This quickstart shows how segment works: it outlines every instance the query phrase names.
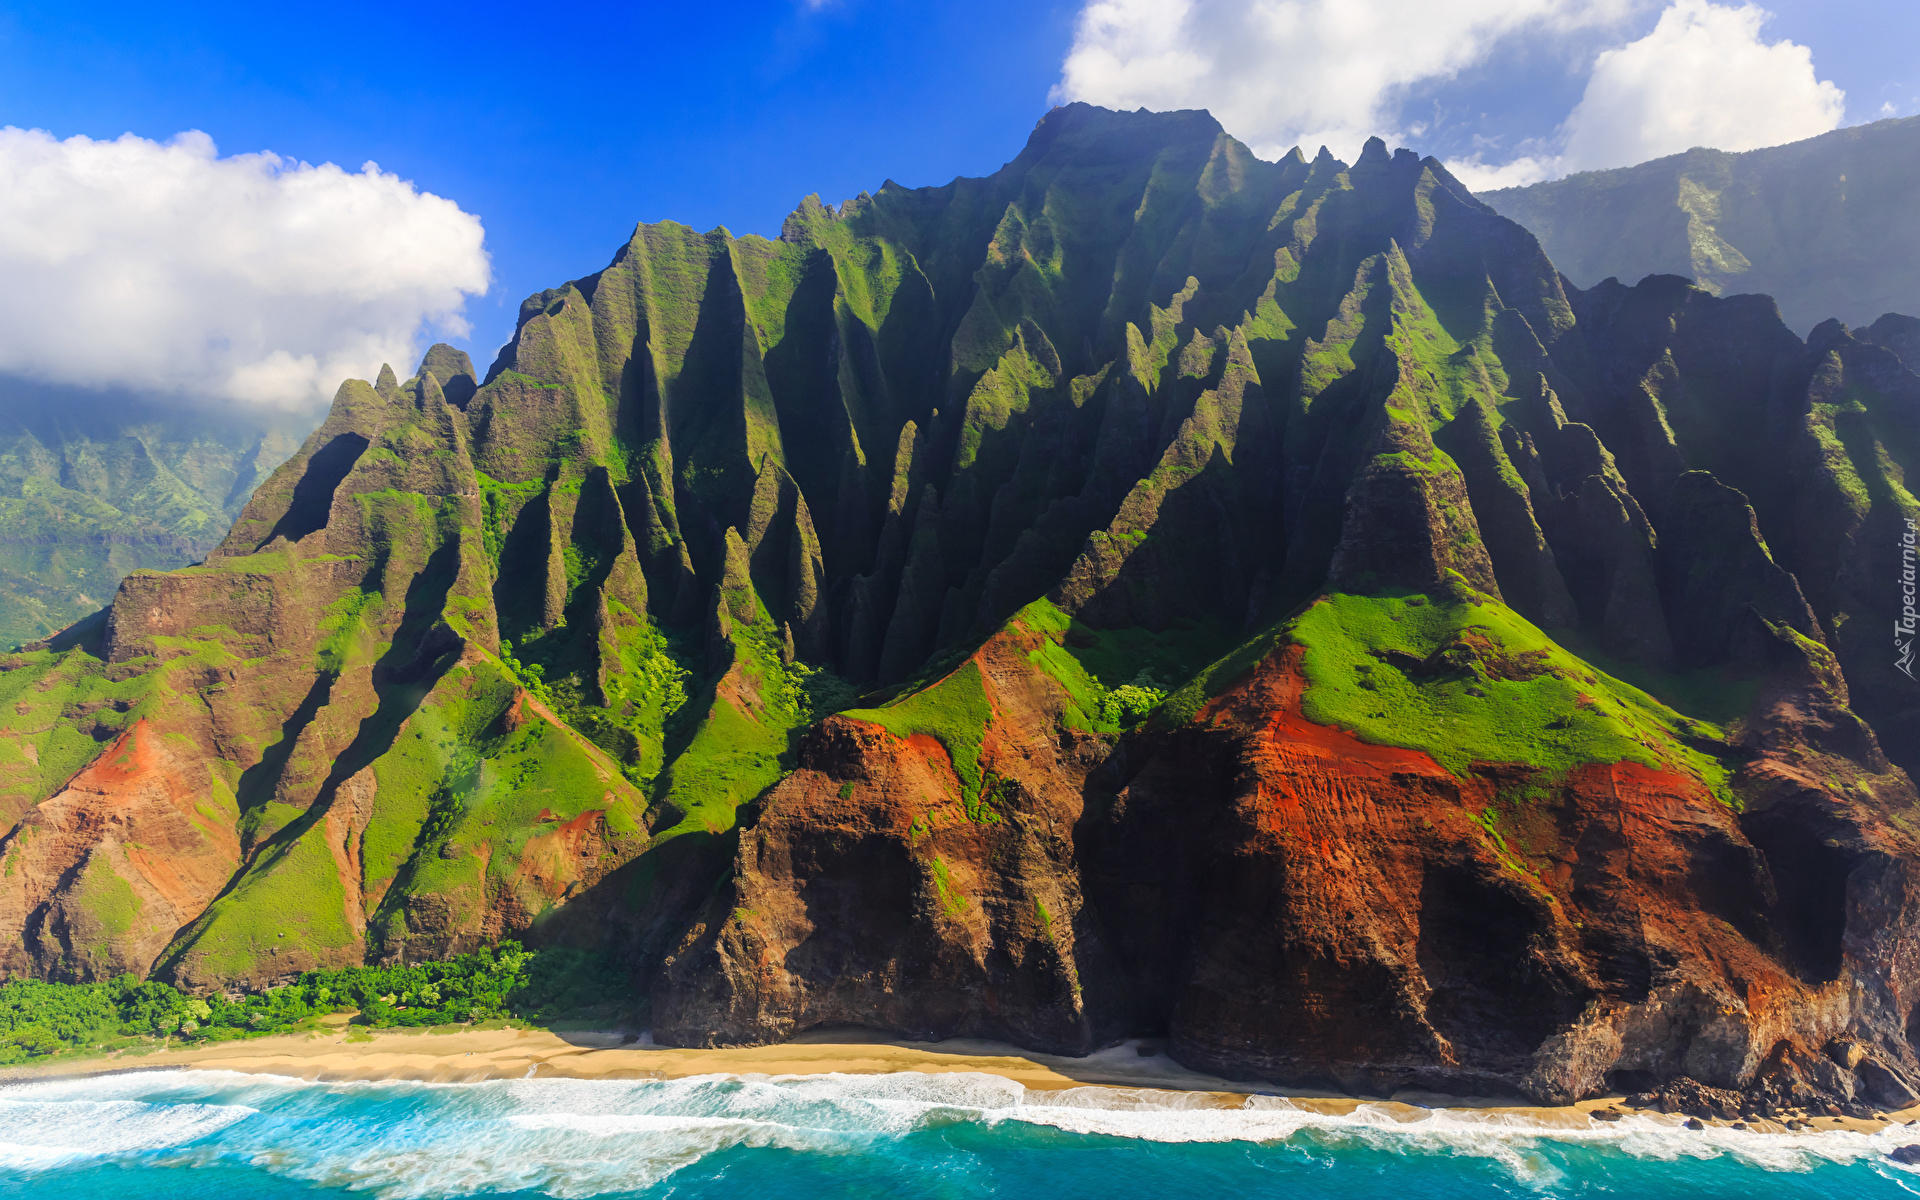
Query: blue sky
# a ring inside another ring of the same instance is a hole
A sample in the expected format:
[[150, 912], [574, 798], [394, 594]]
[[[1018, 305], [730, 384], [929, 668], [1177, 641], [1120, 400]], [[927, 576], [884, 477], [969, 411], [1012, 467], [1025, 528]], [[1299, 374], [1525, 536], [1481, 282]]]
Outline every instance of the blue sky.
[[[368, 160], [481, 219], [493, 278], [487, 294], [466, 301], [467, 345], [483, 366], [510, 331], [517, 304], [529, 292], [599, 268], [638, 220], [678, 219], [696, 227], [773, 234], [798, 198], [813, 191], [832, 201], [892, 179], [914, 186], [992, 170], [1014, 154], [1062, 81], [1062, 63], [1086, 41], [1080, 3], [883, 3], [879, 0], [773, 0], [764, 3], [515, 5], [291, 5], [13, 4], [0, 11], [0, 124], [107, 140], [127, 131], [162, 143], [185, 130], [205, 131], [225, 156], [263, 150], [356, 171]], [[1492, 27], [1436, 73], [1386, 76], [1373, 109], [1254, 132], [1231, 128], [1251, 142], [1326, 127], [1342, 138], [1369, 122], [1397, 141], [1451, 159], [1571, 163], [1553, 141], [1582, 97], [1596, 53], [1653, 31], [1665, 0], [1531, 0], [1560, 14], [1554, 27]], [[1776, 0], [1763, 40], [1789, 39], [1811, 49], [1814, 74], [1845, 91], [1844, 123], [1920, 112], [1920, 2]], [[1235, 65], [1223, 57], [1146, 97], [1208, 101], [1207, 87], [1235, 87], [1235, 71], [1284, 75], [1286, 63]], [[1092, 0], [1112, 5], [1121, 24], [1159, 19], [1137, 0]], [[1255, 0], [1198, 0], [1228, 26]], [[1239, 110], [1266, 114], [1274, 105], [1256, 93]], [[1100, 98], [1122, 85], [1096, 81], [1078, 92]], [[1147, 70], [1136, 57], [1122, 62], [1130, 81]]]

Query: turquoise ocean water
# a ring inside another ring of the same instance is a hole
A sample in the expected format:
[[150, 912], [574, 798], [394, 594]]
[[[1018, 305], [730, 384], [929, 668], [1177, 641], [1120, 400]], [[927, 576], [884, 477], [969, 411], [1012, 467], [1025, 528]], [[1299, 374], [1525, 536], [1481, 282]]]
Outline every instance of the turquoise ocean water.
[[529, 1197], [1035, 1197], [1047, 1200], [1240, 1196], [1356, 1200], [1491, 1196], [1868, 1200], [1920, 1194], [1920, 1173], [1889, 1161], [1886, 1150], [1920, 1138], [1920, 1129], [1875, 1135], [1683, 1131], [1650, 1116], [1580, 1130], [1551, 1130], [1455, 1109], [1397, 1121], [1394, 1109], [1363, 1107], [1348, 1119], [1315, 1115], [1268, 1096], [1223, 1110], [1203, 1096], [1093, 1087], [1033, 1093], [995, 1076], [906, 1074], [769, 1079], [710, 1077], [671, 1081], [520, 1080], [457, 1084], [381, 1083], [328, 1084], [221, 1072], [155, 1072], [0, 1087], [0, 1197], [40, 1200], [217, 1200], [360, 1194], [394, 1200], [475, 1195]]

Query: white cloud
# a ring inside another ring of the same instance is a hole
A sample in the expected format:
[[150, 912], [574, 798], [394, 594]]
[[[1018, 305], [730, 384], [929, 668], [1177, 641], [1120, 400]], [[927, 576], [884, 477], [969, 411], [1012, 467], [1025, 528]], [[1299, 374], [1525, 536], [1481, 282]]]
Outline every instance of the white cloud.
[[1626, 166], [1702, 146], [1737, 152], [1799, 140], [1835, 129], [1844, 117], [1844, 93], [1832, 83], [1817, 79], [1809, 49], [1788, 40], [1767, 44], [1760, 33], [1771, 14], [1749, 3], [1736, 8], [1702, 0], [1674, 0], [1645, 38], [1599, 53], [1582, 98], [1561, 128], [1562, 153], [1527, 155], [1495, 167], [1473, 159], [1447, 164], [1469, 187], [1478, 190], [1524, 184], [1577, 171]]
[[122, 387], [293, 409], [324, 403], [345, 377], [371, 378], [383, 361], [406, 373], [427, 325], [458, 337], [467, 331], [461, 312], [467, 295], [485, 293], [490, 272], [479, 219], [368, 162], [359, 173], [289, 161], [267, 153], [220, 158], [206, 134], [188, 131], [163, 144], [129, 134], [108, 142], [8, 127], [0, 130], [0, 348], [0, 370], [59, 383]]
[[1488, 165], [1479, 157], [1448, 161], [1446, 165], [1450, 172], [1470, 190], [1476, 192], [1523, 186], [1565, 174], [1559, 156], [1531, 155], [1515, 158], [1503, 164]]
[[1844, 115], [1844, 93], [1831, 82], [1817, 80], [1809, 48], [1784, 40], [1769, 45], [1759, 35], [1770, 14], [1748, 3], [1735, 9], [1700, 0], [1675, 0], [1646, 38], [1599, 54], [1582, 99], [1568, 119], [1565, 159], [1573, 170], [1627, 165], [1701, 146], [1737, 152], [1803, 139], [1837, 128]]
[[1368, 135], [1400, 133], [1394, 113], [1408, 86], [1448, 77], [1486, 60], [1502, 38], [1528, 31], [1557, 35], [1614, 24], [1629, 15], [1639, 0], [1091, 0], [1082, 11], [1054, 99], [1083, 100], [1119, 109], [1209, 108], [1228, 130], [1271, 158], [1298, 144], [1310, 155], [1323, 143], [1350, 161]]

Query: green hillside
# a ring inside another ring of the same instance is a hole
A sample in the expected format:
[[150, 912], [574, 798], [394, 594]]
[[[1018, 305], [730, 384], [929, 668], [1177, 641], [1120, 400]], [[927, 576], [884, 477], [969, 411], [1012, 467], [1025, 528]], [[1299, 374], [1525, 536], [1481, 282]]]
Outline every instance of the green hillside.
[[255, 487], [295, 450], [311, 418], [227, 410], [167, 407], [121, 395], [58, 387], [0, 376], [0, 648], [42, 638], [110, 602], [122, 577], [137, 568], [170, 569], [198, 561], [219, 542]]
[[1920, 161], [1920, 116], [1850, 127], [1796, 143], [1740, 153], [1700, 148], [1627, 168], [1580, 173], [1560, 180], [1481, 193], [1480, 198], [1533, 232], [1554, 264], [1581, 288], [1613, 276], [1630, 285], [1649, 274], [1685, 275], [1713, 294], [1762, 293], [1774, 297], [1787, 324], [1803, 334], [1828, 317], [1863, 326], [1886, 312], [1920, 313]]

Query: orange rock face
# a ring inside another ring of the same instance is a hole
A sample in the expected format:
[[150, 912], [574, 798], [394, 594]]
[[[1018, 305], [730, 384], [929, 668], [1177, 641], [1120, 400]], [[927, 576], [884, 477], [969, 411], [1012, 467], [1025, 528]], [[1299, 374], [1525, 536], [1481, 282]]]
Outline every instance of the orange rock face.
[[975, 824], [962, 812], [959, 784], [939, 743], [835, 717], [805, 743], [803, 768], [778, 787], [742, 840], [731, 891], [708, 908], [655, 989], [662, 1037], [711, 1044], [765, 1041], [825, 1022], [863, 1022], [925, 1037], [992, 1036], [1082, 1053], [1125, 1034], [1166, 1033], [1181, 1060], [1234, 1076], [1329, 1084], [1376, 1095], [1411, 1086], [1563, 1099], [1685, 1074], [1719, 1086], [1743, 1086], [1772, 1057], [1803, 1055], [1864, 1022], [1897, 1030], [1876, 1052], [1907, 1071], [1903, 1016], [1913, 1001], [1881, 953], [1854, 955], [1855, 941], [1910, 920], [1912, 850], [1890, 844], [1875, 814], [1787, 788], [1743, 813], [1720, 803], [1694, 779], [1631, 763], [1587, 765], [1556, 781], [1496, 763], [1457, 778], [1423, 752], [1370, 744], [1303, 718], [1297, 646], [1273, 653], [1183, 727], [1107, 743], [1059, 727], [1064, 693], [1024, 664], [1017, 638], [1001, 638], [977, 655], [996, 710], [981, 762], [1018, 783], [997, 824]]
[[232, 812], [220, 812], [210, 801], [197, 756], [178, 754], [151, 722], [139, 720], [48, 800], [35, 807], [0, 846], [0, 937], [6, 947], [5, 971], [29, 974], [32, 958], [59, 965], [48, 974], [73, 979], [103, 978], [128, 971], [142, 973], [180, 928], [204, 909], [232, 875], [240, 859]]
[[875, 725], [845, 717], [830, 717], [802, 745], [801, 769], [773, 789], [742, 834], [731, 886], [708, 905], [667, 961], [656, 996], [656, 1037], [691, 1044], [739, 1044], [785, 1037], [819, 1023], [864, 1023], [930, 1038], [970, 1033], [1068, 1053], [1090, 1051], [1124, 1021], [1112, 1007], [1124, 989], [1080, 888], [1073, 837], [1084, 810], [1082, 782], [1107, 754], [1104, 741], [1057, 725], [1066, 694], [1026, 661], [1031, 635], [1005, 634], [973, 655], [994, 713], [979, 754], [981, 768], [1001, 780], [991, 812], [969, 814], [947, 749], [923, 734], [902, 739]]

